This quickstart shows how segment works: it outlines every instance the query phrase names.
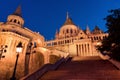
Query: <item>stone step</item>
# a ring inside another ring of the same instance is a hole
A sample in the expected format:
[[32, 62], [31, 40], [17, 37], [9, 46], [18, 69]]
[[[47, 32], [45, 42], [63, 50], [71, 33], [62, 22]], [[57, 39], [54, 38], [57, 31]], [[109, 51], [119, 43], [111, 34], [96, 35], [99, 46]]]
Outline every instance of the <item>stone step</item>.
[[80, 60], [80, 59], [73, 60], [62, 64], [58, 69], [54, 71], [50, 71], [48, 72], [43, 76], [42, 77], [40, 80], [120, 80], [120, 71], [118, 70], [117, 69], [113, 64], [106, 60], [103, 60], [97, 57], [86, 57]]
[[[112, 70], [117, 69], [115, 66], [108, 61], [106, 60], [96, 60], [94, 61], [75, 61], [69, 62], [64, 64], [59, 67], [59, 70], [67, 70], [71, 69], [78, 70], [89, 70], [87, 69], [92, 70], [94, 68], [96, 70]], [[109, 65], [109, 66], [108, 67], [108, 65]], [[92, 69], [89, 69], [90, 68]]]
[[52, 80], [57, 79], [55, 80], [59, 79], [57, 80], [61, 79], [60, 80], [63, 78], [65, 79], [63, 80], [70, 79], [94, 79], [92, 78], [96, 79], [100, 79], [103, 80], [105, 78], [107, 80], [108, 78], [108, 80], [112, 78], [114, 78], [116, 80], [118, 77], [120, 80], [120, 71], [116, 70], [110, 70], [112, 71], [108, 70], [110, 71], [103, 71], [89, 72], [81, 72], [83, 73], [79, 72], [80, 73], [75, 72], [63, 71], [51, 71], [46, 74], [47, 75], [41, 78], [42, 79], [49, 79], [47, 80], [52, 79], [50, 80], [54, 79]]
[[112, 80], [116, 80], [116, 79], [120, 80], [120, 77], [119, 76], [115, 76], [107, 75], [109, 76], [105, 75], [106, 76], [98, 75], [61, 75], [59, 76], [49, 76], [43, 77], [39, 80], [63, 80], [61, 79], [66, 80], [68, 79], [73, 80], [71, 79], [77, 80], [84, 79], [88, 80], [90, 79], [99, 80], [97, 79], [101, 80], [105, 80], [103, 79], [107, 80], [111, 79]]
[[73, 61], [79, 61], [92, 60], [100, 60], [102, 59], [98, 56], [75, 56], [77, 57], [73, 57], [72, 60]]
[[58, 71], [50, 71], [46, 74], [57, 74], [55, 73], [62, 74], [91, 74], [89, 75], [95, 74], [93, 75], [102, 74], [107, 74], [105, 75], [109, 74], [116, 75], [120, 75], [120, 71], [118, 70], [105, 70], [107, 71], [101, 70], [88, 72], [84, 72], [78, 71], [80, 72], [73, 71], [69, 71], [65, 70], [67, 71], [63, 70], [65, 71], [61, 70], [56, 70]]

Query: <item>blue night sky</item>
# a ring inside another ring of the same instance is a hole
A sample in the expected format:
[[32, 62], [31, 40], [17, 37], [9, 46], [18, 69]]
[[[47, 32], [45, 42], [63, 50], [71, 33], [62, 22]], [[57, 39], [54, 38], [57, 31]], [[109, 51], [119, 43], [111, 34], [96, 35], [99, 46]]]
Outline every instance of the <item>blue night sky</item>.
[[38, 32], [45, 37], [46, 40], [49, 40], [54, 38], [55, 33], [57, 29], [61, 29], [60, 28], [64, 23], [66, 19], [66, 13], [69, 12], [69, 16], [71, 17], [73, 21], [76, 25], [80, 26], [80, 28], [84, 30], [88, 24], [89, 28], [90, 26], [90, 30], [94, 30], [92, 29], [97, 25], [101, 29], [104, 31], [106, 31], [107, 30], [105, 24], [106, 23], [105, 20], [103, 20], [109, 13], [108, 14], [108, 10], [120, 8], [120, 0], [0, 0], [0, 20], [1, 22], [5, 22], [7, 18], [7, 16], [11, 14], [15, 11], [19, 4], [22, 8], [22, 15], [25, 21], [25, 25], [24, 26], [32, 30], [33, 31]]

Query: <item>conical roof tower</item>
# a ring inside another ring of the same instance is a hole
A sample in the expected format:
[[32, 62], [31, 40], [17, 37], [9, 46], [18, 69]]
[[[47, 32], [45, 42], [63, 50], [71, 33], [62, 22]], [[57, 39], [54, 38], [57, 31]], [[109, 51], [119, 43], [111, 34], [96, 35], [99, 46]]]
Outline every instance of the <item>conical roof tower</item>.
[[21, 27], [23, 27], [24, 23], [24, 19], [22, 17], [21, 10], [21, 6], [19, 5], [13, 14], [9, 15], [7, 19], [7, 24], [15, 25]]
[[69, 16], [68, 12], [67, 11], [66, 20], [65, 22], [60, 29], [59, 34], [59, 38], [67, 38], [75, 36], [78, 34], [78, 29], [76, 25], [74, 24], [72, 20]]

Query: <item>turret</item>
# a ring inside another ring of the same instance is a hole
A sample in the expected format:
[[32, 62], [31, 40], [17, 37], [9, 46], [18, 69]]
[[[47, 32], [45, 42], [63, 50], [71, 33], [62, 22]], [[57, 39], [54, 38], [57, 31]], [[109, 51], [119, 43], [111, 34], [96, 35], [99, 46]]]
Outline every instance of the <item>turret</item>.
[[18, 7], [14, 13], [8, 16], [7, 20], [7, 24], [18, 25], [16, 26], [23, 27], [24, 23], [24, 19], [22, 18], [21, 11], [21, 6], [18, 6]]
[[91, 34], [88, 24], [86, 27], [86, 31], [85, 32], [87, 35]]
[[58, 39], [59, 38], [59, 34], [58, 30], [56, 30], [55, 39]]
[[95, 34], [100, 34], [104, 32], [98, 28], [100, 27], [96, 26], [95, 27], [92, 33]]

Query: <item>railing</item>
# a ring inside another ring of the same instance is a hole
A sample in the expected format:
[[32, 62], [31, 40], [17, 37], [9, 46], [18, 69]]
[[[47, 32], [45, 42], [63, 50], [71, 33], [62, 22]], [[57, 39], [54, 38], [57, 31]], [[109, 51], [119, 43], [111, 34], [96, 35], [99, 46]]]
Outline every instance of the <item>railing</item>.
[[65, 62], [70, 59], [69, 58], [68, 56], [65, 60], [65, 58], [62, 58], [54, 64], [47, 64], [45, 65], [41, 68], [35, 72], [32, 73], [27, 75], [27, 76], [24, 77], [19, 80], [34, 80], [32, 79], [37, 80], [41, 77], [48, 71], [52, 70], [56, 70], [60, 65], [61, 64], [64, 62]]
[[109, 59], [110, 62], [115, 65], [118, 70], [120, 70], [120, 62], [112, 59]]
[[109, 56], [108, 55], [104, 55], [100, 53], [101, 54], [99, 54], [102, 59], [110, 61], [119, 71], [120, 69], [120, 62], [113, 59]]

